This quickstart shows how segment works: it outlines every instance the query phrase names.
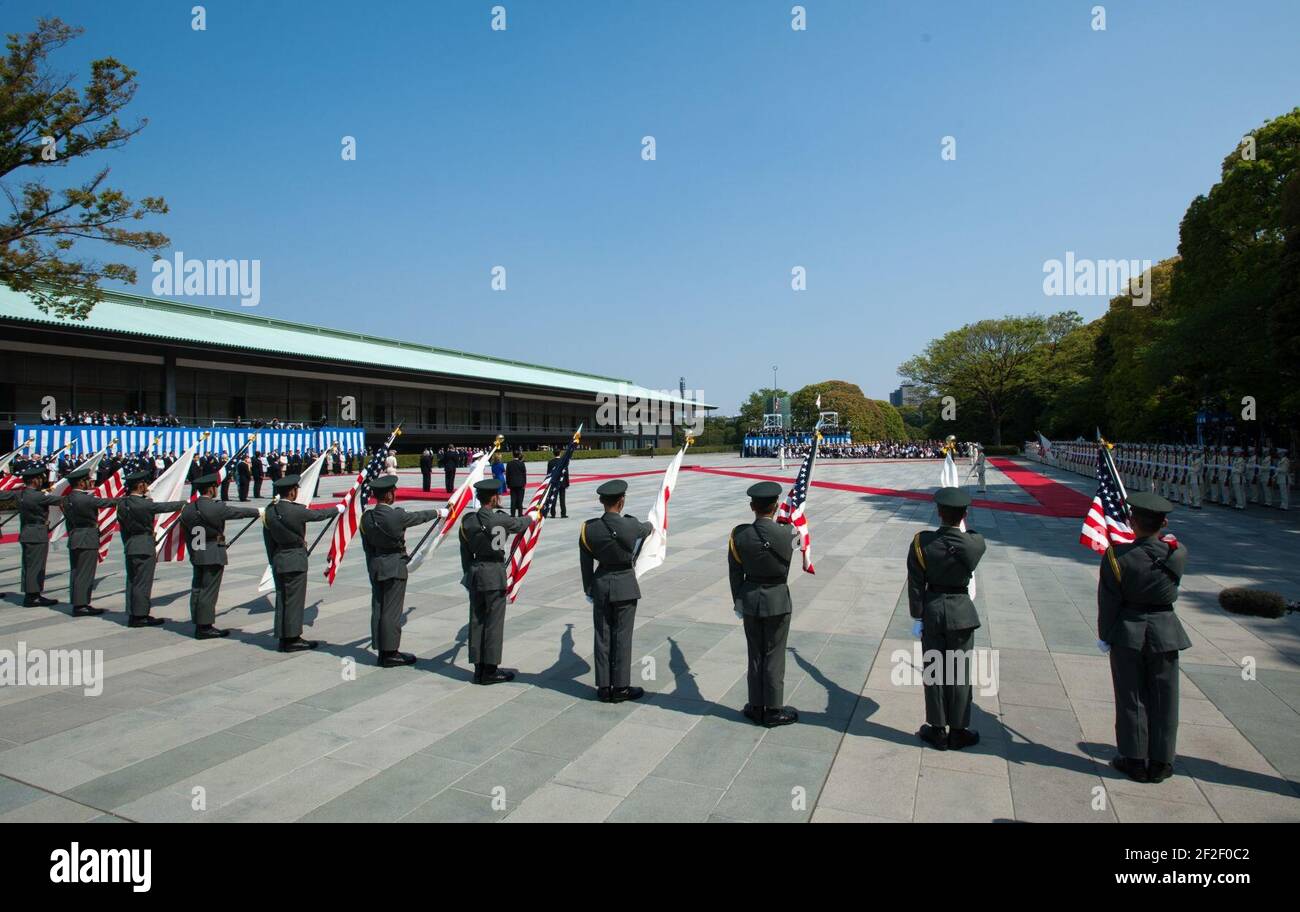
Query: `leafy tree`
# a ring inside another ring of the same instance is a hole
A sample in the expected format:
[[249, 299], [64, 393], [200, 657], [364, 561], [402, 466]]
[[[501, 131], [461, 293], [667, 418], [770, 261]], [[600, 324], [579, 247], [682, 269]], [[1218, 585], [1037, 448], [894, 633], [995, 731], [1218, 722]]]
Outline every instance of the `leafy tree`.
[[848, 427], [854, 440], [874, 440], [885, 439], [888, 434], [888, 426], [879, 406], [865, 396], [859, 386], [845, 381], [831, 380], [808, 385], [796, 392], [791, 399], [791, 413], [793, 425], [799, 428], [812, 428], [818, 419], [817, 397], [821, 396], [821, 411], [835, 411], [839, 413], [839, 422], [842, 427]]
[[740, 408], [738, 419], [741, 428], [749, 430], [756, 430], [762, 427], [763, 415], [771, 412], [773, 397], [779, 397], [784, 400], [790, 395], [783, 389], [762, 388], [751, 393]]
[[895, 441], [905, 441], [909, 438], [903, 418], [897, 409], [888, 400], [872, 400], [879, 409], [884, 422], [885, 430], [884, 439]]
[[[104, 185], [110, 171], [106, 166], [82, 183], [56, 192], [44, 184], [46, 173], [98, 151], [121, 148], [146, 125], [145, 119], [125, 126], [117, 116], [137, 92], [136, 72], [110, 57], [91, 62], [89, 83], [79, 92], [71, 78], [50, 69], [49, 57], [84, 31], [55, 18], [39, 20], [35, 31], [25, 36], [15, 33], [8, 35], [7, 54], [0, 62], [0, 188], [11, 204], [12, 214], [0, 227], [0, 281], [28, 295], [43, 312], [84, 320], [103, 295], [98, 283], [105, 279], [134, 283], [137, 272], [125, 263], [105, 263], [72, 257], [71, 250], [78, 240], [101, 241], [135, 250], [154, 251], [169, 245], [168, 237], [156, 232], [123, 227], [148, 215], [168, 212], [162, 197], [143, 197], [137, 204], [120, 191]], [[15, 188], [4, 181], [25, 167], [37, 171]]]

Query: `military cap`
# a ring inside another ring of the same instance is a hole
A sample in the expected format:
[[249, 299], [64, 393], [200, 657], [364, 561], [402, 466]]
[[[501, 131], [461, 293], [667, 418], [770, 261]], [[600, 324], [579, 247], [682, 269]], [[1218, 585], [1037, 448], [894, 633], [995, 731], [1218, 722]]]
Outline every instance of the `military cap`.
[[616, 479], [607, 481], [599, 486], [596, 493], [600, 497], [617, 497], [625, 494], [628, 486], [626, 481], [621, 479]]
[[38, 466], [30, 466], [22, 471], [20, 474], [23, 479], [28, 479], [45, 476], [48, 470], [45, 467], [37, 465]]
[[[290, 474], [274, 481], [273, 485], [273, 489], [277, 491], [283, 491], [299, 486], [300, 480], [300, 476], [296, 474]], [[371, 488], [375, 488], [373, 482]]]
[[[370, 481], [370, 488], [372, 492], [381, 493], [391, 490], [395, 490], [398, 482], [398, 477], [391, 475], [382, 475]], [[295, 486], [298, 482], [298, 476], [289, 476], [280, 482], [286, 481], [291, 477]], [[277, 488], [280, 487], [281, 483], [277, 483]]]
[[133, 486], [141, 482], [146, 482], [151, 480], [152, 472], [146, 469], [133, 472], [125, 476], [125, 481], [128, 486]]
[[968, 507], [971, 503], [971, 496], [959, 488], [953, 487], [945, 487], [939, 489], [934, 496], [935, 503], [942, 507], [955, 509]]
[[1152, 514], [1163, 515], [1173, 512], [1174, 508], [1173, 504], [1165, 498], [1150, 492], [1137, 491], [1129, 495], [1128, 503], [1131, 508]]
[[495, 479], [485, 479], [475, 483], [474, 487], [476, 494], [480, 499], [485, 501], [500, 493], [500, 483]]
[[203, 489], [209, 487], [214, 486], [219, 484], [219, 478], [217, 473], [213, 473], [197, 477], [192, 483], [192, 487], [199, 489]]
[[84, 466], [73, 470], [65, 476], [66, 480], [73, 482], [86, 478], [90, 475], [90, 471], [89, 467]]
[[771, 501], [779, 498], [782, 492], [781, 485], [775, 482], [765, 481], [756, 483], [748, 488], [746, 493], [753, 501]]

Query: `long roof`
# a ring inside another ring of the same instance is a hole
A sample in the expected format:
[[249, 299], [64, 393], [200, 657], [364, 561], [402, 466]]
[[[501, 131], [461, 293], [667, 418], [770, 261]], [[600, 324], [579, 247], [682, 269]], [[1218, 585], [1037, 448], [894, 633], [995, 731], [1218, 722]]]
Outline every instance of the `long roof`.
[[[66, 319], [42, 312], [27, 295], [0, 284], [0, 319], [51, 325], [70, 330], [87, 329], [169, 341], [281, 355], [298, 352], [302, 357], [365, 364], [505, 383], [680, 402], [680, 395], [644, 388], [624, 379], [554, 368], [517, 361], [269, 318], [250, 310], [233, 311], [107, 290], [85, 320]], [[712, 408], [705, 403], [695, 402], [698, 407]]]

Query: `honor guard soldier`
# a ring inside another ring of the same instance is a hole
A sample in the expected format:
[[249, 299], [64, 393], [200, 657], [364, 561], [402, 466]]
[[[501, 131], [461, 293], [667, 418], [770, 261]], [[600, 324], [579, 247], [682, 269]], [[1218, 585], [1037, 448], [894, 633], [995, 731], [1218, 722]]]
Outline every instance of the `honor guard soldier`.
[[1288, 456], [1288, 450], [1284, 448], [1277, 448], [1278, 457], [1275, 468], [1276, 472], [1276, 480], [1279, 493], [1279, 509], [1283, 511], [1289, 511], [1289, 498], [1291, 482], [1290, 473], [1290, 464]]
[[26, 486], [0, 493], [0, 499], [16, 500], [20, 524], [19, 541], [21, 548], [21, 572], [24, 595], [23, 607], [44, 607], [58, 604], [57, 600], [42, 596], [49, 548], [49, 507], [59, 505], [61, 497], [43, 492], [47, 479], [47, 468], [42, 462], [25, 468], [20, 474]]
[[224, 531], [226, 520], [259, 517], [260, 509], [253, 507], [236, 507], [215, 499], [219, 481], [217, 473], [197, 477], [192, 485], [200, 497], [186, 504], [179, 517], [193, 570], [190, 606], [196, 639], [210, 639], [228, 636], [229, 630], [214, 627], [218, 597], [227, 559]]
[[338, 510], [313, 510], [295, 502], [301, 477], [292, 473], [274, 482], [275, 499], [262, 512], [263, 538], [275, 585], [274, 630], [280, 652], [297, 652], [316, 648], [320, 643], [302, 637], [309, 564], [306, 537], [306, 524], [334, 519]]
[[1190, 463], [1187, 477], [1188, 481], [1188, 501], [1193, 509], [1202, 509], [1202, 492], [1205, 468], [1203, 450], [1199, 447], [1194, 447], [1190, 454]]
[[1260, 499], [1258, 492], [1260, 475], [1259, 468], [1259, 462], [1255, 446], [1248, 447], [1245, 474], [1247, 501], [1251, 503], [1258, 503]]
[[475, 668], [474, 684], [488, 685], [513, 680], [514, 672], [500, 669], [506, 607], [507, 575], [505, 565], [508, 536], [524, 531], [530, 523], [530, 515], [508, 516], [499, 510], [500, 498], [498, 481], [491, 479], [477, 482], [474, 487], [480, 506], [477, 512], [465, 514], [460, 523], [460, 547], [463, 572], [462, 583], [468, 591], [470, 606], [469, 633], [469, 657]]
[[595, 679], [599, 701], [614, 703], [638, 699], [644, 695], [644, 688], [630, 686], [633, 632], [637, 602], [641, 595], [634, 567], [635, 557], [641, 541], [652, 532], [651, 524], [623, 514], [627, 484], [623, 479], [604, 482], [596, 491], [605, 512], [601, 517], [586, 521], [580, 530], [579, 556], [584, 594], [593, 606]]
[[98, 562], [99, 538], [98, 513], [101, 508], [116, 508], [117, 500], [96, 497], [87, 490], [92, 481], [90, 468], [83, 467], [73, 471], [66, 476], [71, 486], [63, 501], [64, 518], [67, 525], [67, 536], [70, 566], [70, 598], [73, 616], [89, 616], [102, 615], [106, 611], [92, 606], [91, 599]]
[[986, 460], [984, 450], [982, 444], [975, 444], [976, 451], [975, 462], [973, 468], [977, 476], [978, 486], [978, 493], [986, 493]]
[[755, 521], [734, 527], [728, 541], [728, 561], [730, 588], [735, 611], [742, 618], [748, 653], [747, 675], [748, 701], [742, 713], [756, 724], [773, 727], [791, 724], [798, 720], [798, 711], [783, 705], [785, 658], [792, 607], [787, 581], [793, 550], [791, 533], [773, 521], [782, 487], [775, 482], [759, 482], [747, 490]]
[[982, 625], [968, 591], [970, 580], [987, 547], [981, 534], [960, 529], [971, 497], [959, 488], [941, 488], [934, 496], [941, 525], [938, 530], [918, 532], [913, 538], [907, 559], [909, 612], [914, 621], [914, 634], [920, 637], [924, 660], [923, 679], [926, 722], [917, 735], [936, 750], [961, 749], [978, 743], [979, 734], [970, 729], [972, 696], [970, 660], [976, 630]]
[[1098, 648], [1109, 654], [1116, 707], [1116, 738], [1119, 755], [1110, 762], [1115, 769], [1137, 781], [1159, 782], [1172, 776], [1178, 721], [1179, 651], [1192, 645], [1173, 609], [1187, 561], [1186, 549], [1171, 537], [1158, 537], [1174, 505], [1162, 497], [1139, 492], [1128, 498], [1135, 541], [1107, 549], [1101, 565], [1098, 595]]
[[1246, 460], [1242, 453], [1242, 447], [1234, 447], [1231, 468], [1231, 489], [1235, 502], [1234, 507], [1239, 510], [1246, 510], [1246, 493], [1245, 489], [1246, 467]]
[[125, 480], [128, 488], [128, 495], [117, 502], [117, 518], [122, 540], [126, 572], [126, 601], [130, 627], [145, 627], [163, 625], [164, 619], [151, 617], [151, 596], [156, 564], [156, 544], [154, 536], [155, 516], [181, 510], [187, 505], [186, 501], [154, 502], [147, 495], [152, 472], [146, 469], [128, 475]]
[[393, 505], [396, 497], [397, 476], [380, 476], [371, 482], [370, 488], [379, 503], [362, 515], [360, 529], [372, 594], [371, 634], [373, 647], [378, 651], [378, 664], [383, 668], [415, 664], [416, 656], [399, 651], [408, 571], [405, 533], [407, 529], [433, 520], [447, 511], [438, 509], [410, 513]]

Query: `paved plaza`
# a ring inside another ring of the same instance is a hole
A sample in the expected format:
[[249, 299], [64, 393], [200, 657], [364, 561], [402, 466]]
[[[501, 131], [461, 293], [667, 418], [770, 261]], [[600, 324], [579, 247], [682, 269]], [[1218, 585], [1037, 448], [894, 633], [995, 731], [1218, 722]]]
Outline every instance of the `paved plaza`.
[[[987, 497], [1003, 507], [975, 506], [968, 521], [989, 540], [978, 574], [979, 645], [997, 657], [997, 693], [976, 694], [978, 747], [935, 753], [915, 737], [923, 715], [921, 686], [898, 679], [913, 648], [905, 592], [905, 555], [914, 532], [932, 525], [938, 462], [819, 462], [809, 503], [817, 574], [792, 573], [793, 613], [785, 701], [801, 712], [800, 724], [766, 731], [744, 720], [746, 645], [729, 597], [725, 553], [728, 530], [750, 517], [744, 492], [754, 475], [792, 480], [798, 466], [704, 454], [690, 459], [673, 496], [668, 563], [642, 580], [633, 680], [648, 690], [643, 701], [609, 706], [593, 699], [591, 611], [581, 595], [576, 547], [579, 519], [596, 514], [595, 476], [626, 475], [629, 511], [645, 516], [667, 459], [624, 458], [575, 462], [569, 520], [548, 520], [529, 576], [506, 621], [505, 664], [521, 672], [510, 685], [474, 687], [466, 654], [467, 610], [454, 543], [443, 549], [410, 579], [403, 647], [421, 657], [413, 668], [379, 669], [368, 651], [370, 597], [358, 544], [331, 588], [322, 579], [325, 544], [313, 556], [306, 636], [326, 641], [317, 652], [286, 655], [274, 651], [271, 602], [256, 591], [267, 559], [253, 530], [231, 549], [217, 624], [234, 628], [230, 639], [198, 642], [187, 622], [147, 630], [125, 627], [120, 542], [101, 568], [95, 603], [111, 613], [95, 619], [68, 616], [66, 545], [52, 547], [47, 593], [65, 602], [53, 609], [19, 607], [17, 545], [0, 545], [0, 649], [102, 649], [106, 676], [98, 697], [73, 687], [0, 687], [0, 821], [1178, 821], [1300, 821], [1300, 619], [1260, 620], [1226, 615], [1215, 600], [1223, 586], [1257, 585], [1300, 597], [1300, 512], [1179, 509], [1170, 522], [1191, 557], [1177, 608], [1194, 646], [1182, 654], [1182, 720], [1175, 777], [1159, 785], [1130, 783], [1105, 765], [1114, 752], [1110, 668], [1095, 646], [1097, 557], [1078, 544], [1079, 518], [1047, 515], [1031, 492], [991, 469]], [[188, 621], [189, 566], [165, 565], [157, 573], [154, 614]], [[1092, 480], [1018, 461], [1090, 497]], [[331, 478], [321, 491], [339, 491], [351, 480]]]

